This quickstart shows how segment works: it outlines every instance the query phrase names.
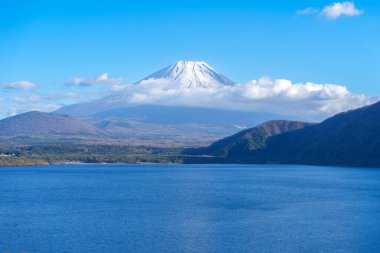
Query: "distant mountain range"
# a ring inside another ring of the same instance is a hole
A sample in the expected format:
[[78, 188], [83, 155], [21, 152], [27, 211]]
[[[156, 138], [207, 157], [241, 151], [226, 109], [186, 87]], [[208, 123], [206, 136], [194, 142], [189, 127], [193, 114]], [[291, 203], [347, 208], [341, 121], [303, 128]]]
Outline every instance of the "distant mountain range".
[[233, 85], [234, 82], [204, 62], [180, 61], [157, 72], [132, 85], [131, 89], [136, 89], [136, 92], [121, 91], [116, 94], [86, 103], [82, 103], [61, 107], [56, 113], [69, 115], [80, 118], [97, 126], [107, 132], [116, 133], [136, 144], [153, 145], [162, 144], [170, 146], [200, 146], [207, 145], [214, 141], [248, 127], [277, 117], [277, 115], [262, 113], [256, 113], [233, 109], [229, 110], [205, 107], [201, 101], [198, 106], [181, 106], [160, 104], [138, 103], [133, 102], [139, 97], [145, 95], [139, 93], [138, 87], [159, 87], [164, 83], [168, 93], [180, 90], [185, 92], [207, 94], [211, 90]]
[[[279, 120], [268, 121], [250, 129], [246, 129], [231, 136], [219, 140], [204, 148], [195, 148], [184, 150], [182, 158], [189, 163], [287, 163], [325, 165], [363, 166], [380, 166], [380, 101], [378, 103], [358, 109], [338, 114], [318, 124], [297, 121]], [[0, 120], [0, 139], [3, 144], [10, 143], [26, 144], [67, 142], [72, 143], [87, 143], [118, 144], [139, 145], [139, 138], [145, 138], [154, 145], [172, 145], [172, 141], [165, 142], [166, 134], [162, 129], [151, 129], [152, 135], [142, 136], [141, 133], [136, 135], [135, 139], [125, 138], [121, 129], [131, 129], [130, 135], [138, 132], [138, 125], [124, 125], [120, 122], [103, 120], [99, 121], [96, 125], [74, 117], [55, 113], [29, 112]], [[209, 140], [217, 136], [208, 137], [215, 129], [197, 129], [201, 132], [196, 138], [205, 138]], [[223, 115], [213, 111], [215, 122], [224, 123]], [[192, 130], [182, 129], [183, 135], [190, 139], [194, 137]], [[176, 123], [186, 120], [186, 116], [176, 118], [168, 117], [168, 121], [172, 120]], [[166, 119], [154, 114], [148, 118], [154, 121]], [[183, 115], [190, 115], [186, 108], [182, 108]], [[184, 143], [185, 139], [178, 138], [178, 143]], [[162, 138], [155, 138], [161, 134]], [[198, 117], [200, 122], [203, 117]], [[102, 115], [98, 114], [100, 120]]]
[[188, 150], [187, 153], [207, 156], [211, 156], [195, 159], [198, 162], [229, 162], [258, 163], [291, 163], [304, 164], [327, 165], [370, 166], [380, 166], [380, 101], [378, 103], [358, 109], [338, 114], [318, 124], [311, 124], [299, 122], [281, 121], [272, 121], [268, 122], [213, 143], [208, 148]]
[[[145, 106], [117, 109], [96, 113], [89, 119], [70, 116], [58, 113], [28, 112], [0, 120], [0, 139], [18, 143], [50, 142], [95, 143], [118, 143], [128, 145], [142, 145], [164, 147], [180, 147], [205, 146], [220, 138], [228, 135], [245, 126], [257, 124], [257, 120], [250, 118], [251, 113], [238, 111], [226, 111], [214, 109], [161, 106]], [[229, 125], [232, 121], [238, 122], [242, 125]], [[269, 118], [271, 115], [262, 115], [262, 118]], [[124, 118], [127, 113], [128, 118]]]
[[[90, 102], [63, 107], [54, 113], [30, 112], [0, 120], [0, 142], [5, 143], [55, 143], [59, 142], [82, 143], [120, 144], [134, 146], [140, 145], [162, 147], [192, 147], [185, 151], [186, 162], [298, 163], [303, 164], [372, 166], [380, 166], [380, 102], [366, 107], [338, 114], [318, 124], [294, 121], [298, 116], [285, 120], [277, 120], [279, 115], [253, 113], [248, 111], [202, 107], [202, 103], [198, 107], [150, 104], [137, 104], [133, 103], [136, 93], [122, 92]], [[198, 92], [207, 94], [212, 89], [234, 85], [232, 81], [203, 62], [178, 62], [151, 75], [135, 84], [136, 88], [162, 84], [169, 85], [168, 93], [178, 89], [184, 89], [186, 93]]]

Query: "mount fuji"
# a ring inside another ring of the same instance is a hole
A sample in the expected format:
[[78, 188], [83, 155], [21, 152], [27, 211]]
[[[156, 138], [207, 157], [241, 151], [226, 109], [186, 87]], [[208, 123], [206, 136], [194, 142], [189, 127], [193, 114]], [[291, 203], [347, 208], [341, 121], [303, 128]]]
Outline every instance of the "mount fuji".
[[166, 79], [171, 80], [177, 86], [191, 88], [219, 88], [225, 85], [230, 86], [236, 83], [218, 72], [206, 63], [204, 62], [180, 61], [163, 69], [149, 76], [138, 83], [142, 83], [147, 80], [151, 80]]
[[[128, 143], [141, 145], [196, 146], [207, 145], [213, 141], [234, 133], [242, 129], [277, 117], [273, 115], [239, 110], [229, 110], [218, 108], [218, 105], [207, 106], [208, 96], [212, 91], [235, 86], [234, 82], [204, 62], [180, 61], [154, 73], [134, 84], [128, 85], [126, 89], [115, 94], [94, 101], [66, 106], [59, 109], [56, 113], [65, 114], [86, 120], [108, 132], [124, 138]], [[188, 98], [192, 102], [191, 106], [183, 102]], [[198, 104], [194, 107], [194, 100]]]

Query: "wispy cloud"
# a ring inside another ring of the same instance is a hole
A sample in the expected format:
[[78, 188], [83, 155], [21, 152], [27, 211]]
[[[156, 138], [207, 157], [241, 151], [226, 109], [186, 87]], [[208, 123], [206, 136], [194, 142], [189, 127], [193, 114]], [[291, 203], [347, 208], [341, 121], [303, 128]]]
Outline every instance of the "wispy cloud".
[[10, 102], [15, 103], [31, 103], [38, 102], [42, 101], [42, 97], [38, 95], [27, 95], [29, 96], [19, 97], [14, 97], [10, 99]]
[[61, 107], [67, 103], [76, 103], [87, 102], [95, 98], [99, 98], [109, 93], [88, 91], [90, 92], [74, 92], [70, 91], [65, 93], [61, 92], [51, 93], [40, 93], [30, 94], [30, 92], [21, 96], [14, 96], [10, 97], [0, 98], [0, 112], [4, 117], [10, 116], [29, 111], [37, 110], [38, 111], [50, 112], [55, 110]]
[[116, 85], [120, 85], [123, 83], [123, 79], [118, 77], [114, 78], [109, 77], [108, 73], [104, 73], [96, 77], [92, 78], [78, 77], [73, 78], [67, 81], [65, 84], [69, 86], [79, 86], [83, 87], [90, 86], [97, 84], [105, 84]]
[[112, 92], [116, 92], [126, 90], [128, 87], [128, 85], [120, 84], [116, 84], [112, 85], [110, 92], [111, 91]]
[[31, 82], [27, 81], [15, 81], [17, 82], [8, 83], [4, 83], [0, 84], [0, 87], [7, 90], [22, 91], [27, 91], [35, 89], [37, 86], [37, 85]]
[[318, 8], [313, 7], [309, 7], [305, 9], [298, 10], [296, 13], [298, 15], [318, 15], [322, 17], [326, 18], [330, 20], [334, 20], [340, 17], [341, 16], [359, 16], [363, 14], [364, 12], [363, 10], [357, 9], [354, 3], [355, 2], [346, 1], [342, 2], [334, 2], [329, 5], [323, 7], [322, 10]]
[[299, 10], [295, 13], [298, 15], [310, 15], [319, 13], [320, 11], [319, 9], [312, 7], [307, 7], [309, 8]]

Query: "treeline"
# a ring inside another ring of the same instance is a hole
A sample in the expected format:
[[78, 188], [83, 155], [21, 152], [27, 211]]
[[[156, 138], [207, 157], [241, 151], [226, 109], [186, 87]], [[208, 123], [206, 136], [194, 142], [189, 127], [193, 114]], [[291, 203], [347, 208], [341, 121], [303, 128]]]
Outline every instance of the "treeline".
[[89, 145], [81, 144], [77, 145], [71, 144], [41, 144], [37, 145], [4, 146], [0, 147], [0, 153], [3, 158], [8, 158], [10, 164], [14, 161], [21, 159], [36, 161], [42, 161], [50, 164], [75, 162], [88, 163], [182, 163], [183, 158], [180, 154], [181, 149], [175, 148], [166, 148], [144, 147], [142, 146], [136, 147], [121, 145]]
[[43, 165], [48, 165], [48, 162], [42, 160], [25, 158], [26, 157], [14, 157], [0, 156], [0, 166], [24, 166]]

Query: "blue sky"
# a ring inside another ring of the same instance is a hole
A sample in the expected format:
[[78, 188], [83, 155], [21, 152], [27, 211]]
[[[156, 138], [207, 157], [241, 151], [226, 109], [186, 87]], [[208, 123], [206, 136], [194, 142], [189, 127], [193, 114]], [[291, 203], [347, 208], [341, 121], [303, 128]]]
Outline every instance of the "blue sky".
[[[6, 116], [19, 108], [53, 108], [58, 100], [62, 103], [69, 103], [102, 95], [105, 91], [103, 86], [95, 87], [70, 87], [64, 84], [70, 79], [76, 77], [94, 78], [103, 73], [123, 78], [126, 83], [136, 82], [155, 71], [179, 60], [200, 60], [205, 61], [235, 81], [241, 83], [264, 76], [289, 79], [296, 83], [301, 82], [330, 83], [344, 85], [352, 92], [370, 95], [380, 95], [380, 2], [371, 0], [359, 0], [352, 2], [360, 13], [332, 18], [323, 14], [323, 8], [330, 5], [333, 1], [294, 0], [290, 1], [271, 0], [261, 1], [250, 0], [220, 1], [147, 1], [72, 1], [13, 1], [3, 3], [0, 9], [0, 82], [2, 86], [1, 116]], [[35, 84], [35, 88], [15, 89], [9, 85], [19, 81], [26, 81]], [[300, 11], [311, 7], [305, 13], [301, 16]], [[15, 98], [30, 98], [24, 100]]]

